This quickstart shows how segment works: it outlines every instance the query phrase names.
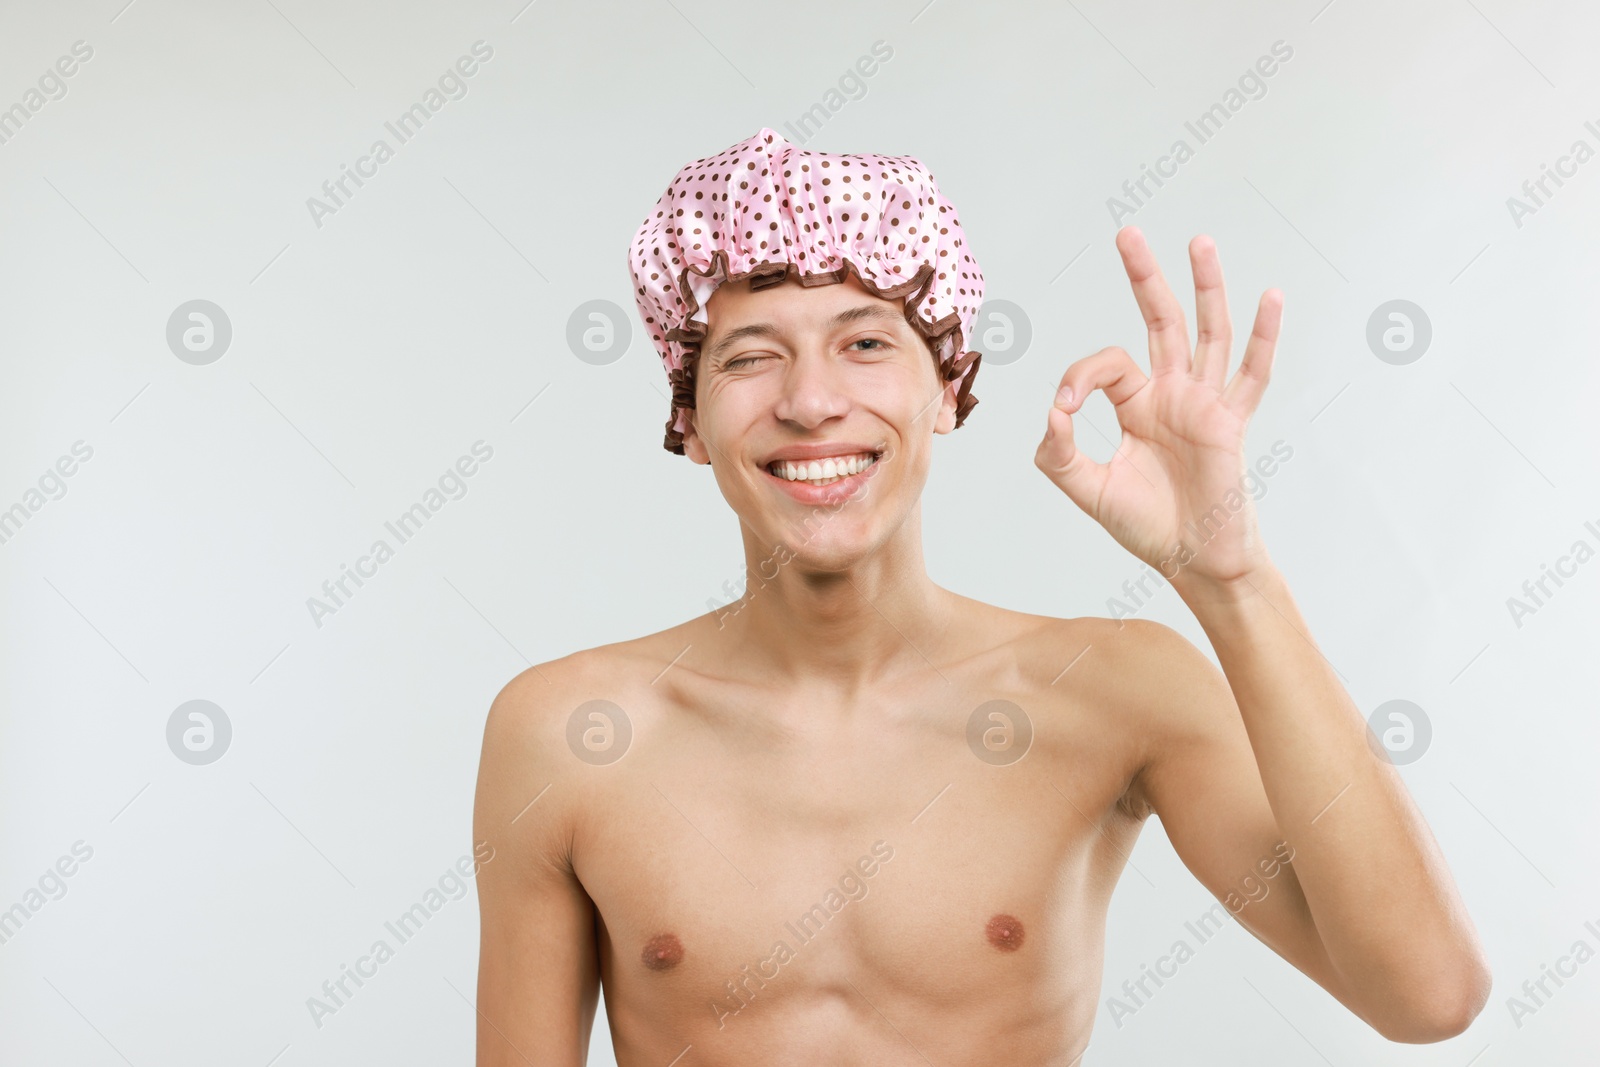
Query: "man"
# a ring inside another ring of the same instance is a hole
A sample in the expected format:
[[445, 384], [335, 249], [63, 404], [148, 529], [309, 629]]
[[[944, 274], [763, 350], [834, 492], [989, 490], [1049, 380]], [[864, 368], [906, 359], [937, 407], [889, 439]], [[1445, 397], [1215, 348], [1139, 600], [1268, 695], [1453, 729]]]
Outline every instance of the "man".
[[[990, 606], [934, 585], [922, 565], [919, 504], [935, 434], [951, 432], [971, 408], [977, 353], [963, 352], [984, 286], [950, 205], [914, 158], [803, 152], [768, 130], [681, 171], [630, 250], [640, 307], [675, 386], [666, 445], [710, 469], [741, 524], [749, 582], [739, 602], [654, 635], [575, 653], [523, 672], [493, 702], [486, 728], [474, 828], [498, 856], [480, 875], [479, 1065], [582, 1065], [602, 980], [618, 1064], [1076, 1064], [1088, 1044], [1099, 991], [1107, 903], [1146, 816], [1156, 812], [1182, 861], [1248, 930], [1390, 1040], [1429, 1043], [1461, 1033], [1483, 1006], [1490, 982], [1482, 951], [1431, 834], [1309, 633], [1261, 541], [1242, 479], [1244, 430], [1268, 380], [1281, 321], [1282, 293], [1265, 293], [1238, 372], [1226, 380], [1232, 339], [1215, 245], [1203, 236], [1190, 243], [1200, 341], [1191, 357], [1184, 316], [1138, 229], [1121, 230], [1116, 242], [1150, 333], [1149, 377], [1119, 348], [1106, 348], [1066, 369], [1035, 464], [1136, 557], [1162, 570], [1207, 632], [1223, 671], [1171, 629], [1149, 621], [1042, 617]], [[1108, 465], [1075, 449], [1071, 414], [1098, 388], [1115, 404], [1124, 440]]]

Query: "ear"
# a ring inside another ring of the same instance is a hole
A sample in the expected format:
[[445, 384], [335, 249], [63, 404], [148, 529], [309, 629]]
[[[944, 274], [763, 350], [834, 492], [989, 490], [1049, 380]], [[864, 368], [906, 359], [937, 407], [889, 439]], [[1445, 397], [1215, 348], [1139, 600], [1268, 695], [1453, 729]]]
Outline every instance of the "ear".
[[696, 427], [696, 420], [697, 412], [691, 408], [687, 413], [689, 428], [683, 433], [683, 444], [685, 456], [695, 463], [701, 465], [709, 465], [711, 460], [705, 443], [698, 434]]
[[939, 408], [934, 425], [934, 432], [942, 434], [948, 434], [955, 428], [957, 401], [960, 384], [959, 380], [946, 383], [939, 404]]

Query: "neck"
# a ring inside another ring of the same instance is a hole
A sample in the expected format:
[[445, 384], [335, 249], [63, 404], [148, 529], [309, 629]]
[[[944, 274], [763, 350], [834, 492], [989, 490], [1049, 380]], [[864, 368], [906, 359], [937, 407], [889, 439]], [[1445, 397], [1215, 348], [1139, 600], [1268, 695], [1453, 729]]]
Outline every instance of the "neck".
[[747, 533], [745, 540], [747, 583], [742, 598], [713, 614], [720, 623], [719, 641], [765, 680], [854, 692], [911, 670], [926, 670], [948, 624], [953, 598], [926, 575], [920, 539], [920, 505], [896, 534], [873, 553], [836, 569], [818, 570], [820, 563], [802, 551], [773, 552]]

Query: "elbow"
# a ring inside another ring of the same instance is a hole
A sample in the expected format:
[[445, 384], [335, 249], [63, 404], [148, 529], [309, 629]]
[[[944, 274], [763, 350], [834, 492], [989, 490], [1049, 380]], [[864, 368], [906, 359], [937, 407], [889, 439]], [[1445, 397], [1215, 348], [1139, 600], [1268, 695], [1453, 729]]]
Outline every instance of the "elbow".
[[1409, 1011], [1400, 1016], [1389, 1019], [1376, 1028], [1383, 1037], [1392, 1042], [1414, 1044], [1428, 1044], [1447, 1040], [1463, 1033], [1481, 1012], [1483, 1004], [1466, 1000], [1440, 1001], [1424, 1010]]
[[1431, 983], [1426, 995], [1419, 998], [1395, 998], [1372, 1025], [1387, 1040], [1400, 1043], [1425, 1044], [1447, 1040], [1463, 1033], [1479, 1015], [1487, 1003], [1492, 983], [1492, 976], [1485, 961], [1475, 957], [1464, 961], [1446, 982]]

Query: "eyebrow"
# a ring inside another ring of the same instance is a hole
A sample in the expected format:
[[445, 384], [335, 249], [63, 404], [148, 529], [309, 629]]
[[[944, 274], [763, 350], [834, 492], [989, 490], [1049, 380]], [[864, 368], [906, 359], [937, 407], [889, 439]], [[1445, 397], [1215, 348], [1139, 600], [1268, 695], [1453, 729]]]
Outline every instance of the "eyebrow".
[[[704, 355], [713, 362], [727, 350], [739, 341], [751, 337], [776, 338], [781, 332], [770, 323], [756, 322], [735, 328], [714, 342]], [[861, 304], [838, 313], [826, 324], [830, 329], [869, 319], [878, 319], [893, 323], [904, 321], [896, 313], [878, 304]]]

